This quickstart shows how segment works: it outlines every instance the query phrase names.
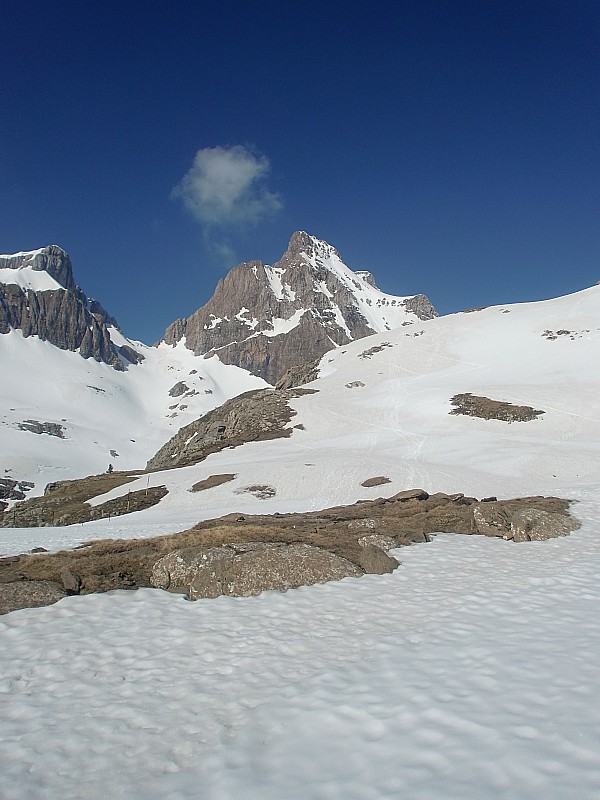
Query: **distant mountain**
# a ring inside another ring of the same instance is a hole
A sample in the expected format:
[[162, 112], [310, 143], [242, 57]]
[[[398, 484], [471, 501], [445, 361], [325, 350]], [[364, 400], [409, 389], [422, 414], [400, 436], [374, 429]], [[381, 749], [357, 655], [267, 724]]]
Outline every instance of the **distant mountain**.
[[164, 341], [172, 345], [184, 339], [186, 346], [198, 355], [216, 353], [222, 362], [239, 366], [274, 384], [291, 368], [320, 357], [329, 350], [369, 335], [431, 319], [438, 315], [426, 296], [399, 297], [380, 292], [370, 272], [349, 270], [333, 246], [303, 232], [297, 232], [292, 235], [287, 251], [272, 267], [259, 261], [245, 262], [232, 269], [218, 284], [210, 301], [186, 319], [177, 319], [165, 332]]
[[117, 323], [104, 309], [98, 301], [87, 297], [75, 283], [69, 255], [55, 244], [40, 249], [0, 256], [0, 333], [6, 334], [11, 330], [20, 330], [25, 337], [36, 336], [63, 350], [78, 352], [85, 358], [91, 358], [108, 364], [118, 370], [123, 370], [126, 363], [137, 361], [138, 355], [129, 347], [117, 348], [111, 340], [108, 327], [112, 326], [118, 329]]

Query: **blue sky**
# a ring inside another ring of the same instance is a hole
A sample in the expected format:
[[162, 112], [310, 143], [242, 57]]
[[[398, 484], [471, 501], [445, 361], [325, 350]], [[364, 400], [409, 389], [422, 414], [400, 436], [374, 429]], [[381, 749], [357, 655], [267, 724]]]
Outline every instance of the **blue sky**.
[[502, 0], [347, 3], [108, 2], [31, 2], [4, 4], [2, 14], [2, 72], [0, 76], [0, 253], [58, 243], [71, 254], [79, 284], [115, 315], [128, 335], [150, 342], [158, 339], [168, 323], [205, 303], [227, 268], [242, 260], [277, 261], [294, 230], [304, 229], [336, 246], [349, 267], [372, 270], [382, 290], [400, 294], [426, 293], [442, 313], [483, 305], [546, 298], [579, 290], [600, 280], [600, 4], [595, 0]]

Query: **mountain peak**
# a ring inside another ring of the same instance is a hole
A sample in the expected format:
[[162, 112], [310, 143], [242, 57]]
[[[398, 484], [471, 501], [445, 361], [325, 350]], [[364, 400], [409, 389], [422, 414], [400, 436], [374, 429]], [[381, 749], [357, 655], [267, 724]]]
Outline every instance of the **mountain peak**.
[[327, 243], [303, 231], [296, 231], [291, 237], [286, 254], [272, 266], [258, 261], [243, 263], [234, 268], [220, 281], [211, 300], [187, 319], [178, 320], [166, 330], [164, 340], [172, 346], [185, 337], [186, 346], [199, 355], [217, 354], [222, 362], [239, 366], [275, 385], [289, 369], [315, 360], [331, 349], [371, 334], [432, 318], [437, 314], [425, 296], [399, 297], [382, 293], [376, 286], [370, 273], [353, 271], [345, 265], [336, 249]]
[[336, 255], [339, 259], [339, 254], [336, 249], [325, 241], [311, 235], [304, 231], [297, 231], [291, 236], [285, 256], [290, 257], [296, 256], [304, 254], [310, 257], [315, 257], [326, 258], [332, 255]]
[[74, 291], [76, 287], [73, 275], [72, 265], [68, 254], [59, 245], [51, 244], [35, 250], [19, 252], [7, 255], [0, 255], [0, 269], [18, 269], [30, 268], [36, 272], [45, 272], [49, 275], [62, 287], [70, 291]]

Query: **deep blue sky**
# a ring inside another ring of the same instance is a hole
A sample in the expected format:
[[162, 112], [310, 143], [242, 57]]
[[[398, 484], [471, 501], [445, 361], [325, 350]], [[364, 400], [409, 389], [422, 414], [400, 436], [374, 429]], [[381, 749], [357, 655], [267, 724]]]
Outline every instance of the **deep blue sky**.
[[[188, 315], [207, 300], [228, 265], [256, 258], [271, 263], [280, 257], [293, 230], [304, 229], [336, 245], [349, 267], [372, 269], [381, 288], [397, 294], [427, 293], [442, 314], [472, 306], [546, 298], [581, 289], [600, 279], [600, 4], [595, 0], [464, 0], [360, 3], [353, 11], [347, 3], [201, 2], [3, 3], [0, 85], [0, 253], [58, 243], [71, 254], [79, 284], [115, 314], [128, 336], [154, 342], [175, 317]], [[211, 155], [245, 154], [260, 173], [231, 213], [210, 207], [219, 186], [195, 215], [185, 207], [183, 190], [173, 193], [201, 150]]]

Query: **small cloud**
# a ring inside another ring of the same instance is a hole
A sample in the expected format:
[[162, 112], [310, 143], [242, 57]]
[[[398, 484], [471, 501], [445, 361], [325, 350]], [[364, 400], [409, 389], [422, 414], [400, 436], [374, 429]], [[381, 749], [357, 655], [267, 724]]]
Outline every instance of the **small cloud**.
[[248, 223], [252, 224], [282, 208], [282, 201], [278, 195], [269, 191], [263, 183], [271, 167], [267, 156], [253, 153], [244, 146], [238, 145], [230, 147], [218, 147], [200, 149], [196, 154], [192, 166], [172, 192], [171, 197], [182, 200], [188, 211], [206, 226], [226, 226], [232, 224]]

